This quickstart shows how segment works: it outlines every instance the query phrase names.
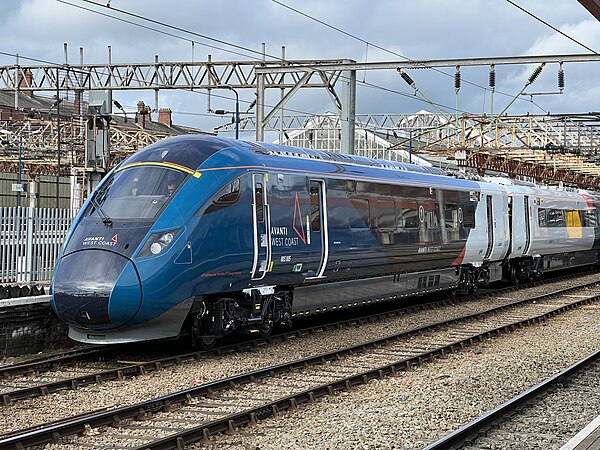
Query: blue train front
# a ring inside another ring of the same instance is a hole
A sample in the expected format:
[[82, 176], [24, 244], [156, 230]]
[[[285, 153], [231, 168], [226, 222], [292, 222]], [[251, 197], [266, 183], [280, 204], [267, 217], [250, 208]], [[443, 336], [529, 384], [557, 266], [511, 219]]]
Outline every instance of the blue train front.
[[[198, 167], [240, 166], [239, 155], [219, 151], [230, 146], [227, 141], [197, 136], [170, 139], [139, 152], [115, 168], [96, 189], [76, 219], [57, 265], [52, 283], [53, 307], [60, 318], [69, 324], [70, 337], [81, 342], [108, 343], [137, 341], [177, 336], [186, 322], [187, 329], [202, 326], [204, 335], [222, 335], [225, 331], [210, 329], [210, 324], [202, 324], [202, 317], [208, 314], [206, 303], [207, 294], [245, 289], [251, 265], [247, 257], [254, 252], [251, 232], [239, 234], [231, 238], [214, 240], [214, 230], [224, 232], [234, 224], [252, 220], [233, 207], [230, 216], [219, 211], [235, 204], [241, 196], [246, 204], [251, 205], [251, 193], [241, 193], [240, 183], [246, 182], [246, 177], [239, 177], [243, 169], [226, 170], [221, 173], [199, 172]], [[236, 320], [251, 320], [250, 314], [242, 314]], [[213, 338], [204, 336], [204, 342], [210, 342]]]

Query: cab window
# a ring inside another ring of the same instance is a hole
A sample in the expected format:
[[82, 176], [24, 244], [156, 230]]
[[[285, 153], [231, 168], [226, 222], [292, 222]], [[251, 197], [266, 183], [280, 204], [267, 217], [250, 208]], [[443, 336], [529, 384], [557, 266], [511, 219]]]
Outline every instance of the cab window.
[[211, 205], [210, 204], [204, 213], [207, 214], [227, 207], [232, 205], [238, 201], [240, 194], [240, 180], [241, 179], [237, 178], [228, 184], [219, 191], [215, 196]]

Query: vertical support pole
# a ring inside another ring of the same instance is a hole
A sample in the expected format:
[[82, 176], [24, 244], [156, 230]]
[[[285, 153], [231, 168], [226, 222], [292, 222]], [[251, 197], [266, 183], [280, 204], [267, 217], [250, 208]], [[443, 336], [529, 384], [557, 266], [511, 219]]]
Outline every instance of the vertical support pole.
[[[17, 183], [20, 184], [22, 183], [22, 134], [25, 130], [22, 130], [19, 136], [18, 160], [18, 176]], [[21, 205], [21, 193], [19, 190], [17, 193], [17, 206], [20, 207]]]
[[[279, 144], [282, 144], [284, 139], [284, 111], [283, 100], [285, 93], [285, 88], [281, 88], [280, 99], [282, 106], [280, 110], [280, 125]], [[283, 64], [285, 61], [285, 46], [281, 46], [281, 59]], [[282, 74], [282, 85], [285, 78], [285, 74]]]
[[19, 107], [19, 87], [20, 83], [19, 74], [19, 56], [17, 53], [16, 57], [15, 78], [15, 87], [14, 100], [14, 104], [15, 112]]
[[[159, 108], [159, 88], [155, 89], [155, 109], [158, 114]], [[158, 76], [159, 67], [158, 66], [159, 60], [159, 56], [155, 54], [155, 69], [157, 77], [157, 81], [160, 85], [161, 84]]]
[[412, 160], [413, 142], [413, 130], [411, 127], [409, 130], [409, 164], [412, 164]]
[[[257, 89], [256, 96], [257, 94], [256, 105], [256, 141], [264, 141], [264, 126], [265, 128], [264, 120], [265, 116], [264, 112], [265, 102], [265, 78], [264, 74], [257, 74]], [[262, 61], [265, 62], [266, 58], [266, 44], [262, 42]]]
[[342, 85], [341, 112], [340, 116], [341, 122], [341, 153], [350, 154], [355, 154], [355, 130], [356, 84], [356, 70], [347, 70], [342, 72], [342, 76], [340, 78]]
[[264, 120], [265, 116], [264, 112], [265, 102], [265, 83], [264, 74], [258, 72], [257, 76], [256, 107], [256, 140], [260, 142], [260, 141], [264, 141]]
[[458, 134], [459, 124], [459, 113], [458, 109], [459, 105], [459, 93], [461, 85], [461, 79], [460, 66], [457, 65], [455, 75], [455, 117], [456, 137], [455, 142], [457, 146], [460, 141], [459, 132]]
[[60, 178], [61, 150], [60, 145], [61, 141], [60, 130], [60, 93], [59, 78], [60, 74], [58, 66], [56, 72], [56, 95], [57, 131], [57, 165], [56, 188], [56, 208], [59, 209], [60, 183]]
[[34, 220], [34, 216], [35, 208], [28, 207], [26, 212], [27, 216], [26, 220], [27, 220], [26, 247], [25, 281], [29, 283], [32, 281], [33, 267], [33, 238]]
[[30, 177], [28, 186], [29, 196], [29, 207], [34, 209], [38, 207], [38, 196], [39, 198], [38, 192], [39, 190], [38, 183], [37, 179], [33, 178], [31, 178]]

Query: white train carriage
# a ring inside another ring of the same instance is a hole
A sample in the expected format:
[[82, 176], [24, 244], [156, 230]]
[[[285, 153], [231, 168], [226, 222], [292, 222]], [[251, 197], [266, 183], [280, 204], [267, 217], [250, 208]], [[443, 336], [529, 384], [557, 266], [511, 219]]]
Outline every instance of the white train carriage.
[[[518, 184], [510, 180], [495, 178], [490, 180], [495, 184], [482, 183], [482, 196], [488, 196], [487, 200], [481, 199], [479, 210], [484, 208], [494, 216], [487, 224], [487, 230], [482, 230], [480, 226], [478, 233], [486, 233], [488, 245], [492, 241], [497, 253], [492, 253], [490, 260], [498, 262], [500, 256], [504, 277], [514, 282], [530, 279], [545, 272], [595, 263], [599, 254], [596, 242], [597, 212], [592, 197], [585, 194]], [[491, 263], [490, 268], [490, 282], [498, 279], [498, 265]], [[506, 198], [493, 192], [495, 186], [506, 194]], [[504, 246], [499, 245], [503, 231], [506, 232]], [[500, 249], [507, 250], [503, 257]]]

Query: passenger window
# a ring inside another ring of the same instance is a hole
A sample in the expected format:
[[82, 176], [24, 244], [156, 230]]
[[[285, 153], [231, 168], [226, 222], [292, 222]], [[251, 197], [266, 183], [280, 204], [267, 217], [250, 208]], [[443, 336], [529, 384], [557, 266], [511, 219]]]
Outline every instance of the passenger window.
[[547, 227], [547, 218], [546, 209], [544, 208], [539, 208], [538, 211], [538, 221], [539, 227]]
[[462, 212], [463, 220], [462, 218], [463, 227], [466, 228], [474, 228], [475, 226], [475, 210], [474, 205], [468, 204], [470, 205], [464, 205], [462, 208]]
[[351, 229], [366, 229], [370, 228], [369, 201], [365, 199], [351, 199], [351, 207], [349, 210], [349, 223]]
[[549, 209], [547, 216], [547, 223], [549, 227], [565, 227], [564, 211], [556, 209]]
[[378, 228], [383, 229], [394, 229], [396, 225], [396, 217], [395, 204], [394, 200], [377, 200], [377, 214]]
[[439, 220], [438, 207], [437, 202], [435, 205], [429, 204], [424, 205], [424, 219], [425, 227], [429, 229], [439, 228]]
[[448, 203], [444, 205], [444, 217], [445, 227], [448, 228], [454, 229], [458, 228], [459, 222], [459, 217], [458, 206], [459, 205], [455, 204]]
[[413, 201], [403, 202], [403, 206], [401, 210], [401, 227], [408, 229], [419, 229], [419, 223], [417, 203]]
[[356, 186], [357, 182], [354, 180], [346, 180], [346, 192], [350, 194], [355, 194], [356, 192]]
[[583, 215], [584, 225], [586, 227], [597, 227], [597, 211], [595, 208], [587, 211], [584, 211]]

